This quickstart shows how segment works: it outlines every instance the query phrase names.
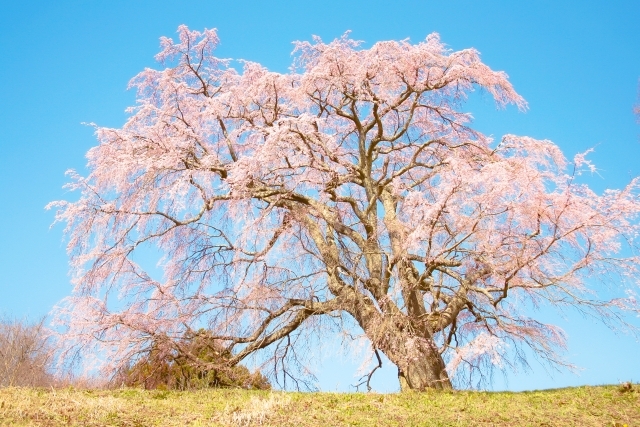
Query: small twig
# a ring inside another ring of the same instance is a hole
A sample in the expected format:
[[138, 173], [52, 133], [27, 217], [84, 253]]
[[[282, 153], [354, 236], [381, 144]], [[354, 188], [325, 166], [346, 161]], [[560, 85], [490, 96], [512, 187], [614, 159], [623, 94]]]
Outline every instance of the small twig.
[[382, 367], [382, 361], [378, 352], [377, 349], [374, 349], [374, 353], [378, 361], [378, 365], [373, 368], [369, 373], [363, 376], [358, 380], [362, 381], [353, 387], [355, 387], [357, 391], [361, 385], [366, 384], [367, 390], [369, 393], [372, 389], [371, 385], [370, 387], [370, 382], [373, 375], [376, 370]]

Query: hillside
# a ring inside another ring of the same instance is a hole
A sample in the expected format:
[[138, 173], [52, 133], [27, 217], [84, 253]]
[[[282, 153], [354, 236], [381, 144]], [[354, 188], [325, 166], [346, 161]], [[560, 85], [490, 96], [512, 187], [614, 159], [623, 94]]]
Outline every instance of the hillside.
[[8, 388], [0, 389], [0, 426], [7, 426], [194, 426], [243, 426], [264, 425], [305, 427], [310, 426], [521, 426], [640, 426], [640, 386], [635, 385], [630, 388], [621, 386], [582, 387], [526, 392], [474, 392], [470, 391], [385, 394], [292, 393], [220, 389], [193, 392], [151, 391], [132, 389], [89, 391], [91, 390]]

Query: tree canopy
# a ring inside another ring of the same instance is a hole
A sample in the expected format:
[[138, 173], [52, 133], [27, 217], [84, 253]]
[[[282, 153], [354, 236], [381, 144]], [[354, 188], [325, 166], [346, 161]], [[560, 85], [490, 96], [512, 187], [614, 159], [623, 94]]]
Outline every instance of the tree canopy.
[[[638, 284], [639, 181], [635, 178], [626, 188], [597, 194], [579, 181], [580, 172], [596, 170], [583, 152], [569, 162], [553, 142], [508, 134], [496, 142], [471, 127], [471, 116], [461, 110], [468, 93], [478, 88], [491, 94], [499, 108], [511, 104], [526, 110], [526, 102], [515, 91], [504, 73], [491, 70], [473, 49], [450, 51], [434, 33], [415, 45], [406, 40], [379, 42], [367, 49], [346, 35], [333, 41], [296, 42], [290, 73], [275, 73], [254, 62], [242, 61], [240, 72], [232, 61], [213, 56], [219, 41], [215, 30], [193, 31], [181, 25], [177, 41], [163, 37], [157, 58], [166, 68], [144, 70], [130, 81], [138, 99], [122, 129], [95, 127], [99, 144], [87, 152], [89, 175], [72, 172], [69, 188], [81, 194], [76, 202], [55, 202], [58, 221], [66, 222], [74, 290], [58, 314], [68, 326], [67, 337], [80, 346], [95, 345], [110, 352], [108, 367], [124, 366], [164, 336], [173, 349], [196, 363], [199, 357], [176, 338], [202, 327], [229, 352], [228, 367], [254, 354], [282, 380], [298, 378], [304, 370], [304, 345], [322, 340], [335, 328], [364, 336], [372, 349], [396, 364], [403, 389], [450, 388], [457, 378], [509, 361], [507, 347], [528, 348], [553, 363], [564, 363], [557, 352], [566, 344], [563, 331], [528, 316], [530, 305], [574, 306], [608, 320], [624, 320], [623, 311], [639, 311], [634, 292]], [[162, 252], [163, 277], [157, 278], [136, 261], [137, 252], [151, 247]], [[614, 299], [596, 292], [599, 281], [616, 287]]]

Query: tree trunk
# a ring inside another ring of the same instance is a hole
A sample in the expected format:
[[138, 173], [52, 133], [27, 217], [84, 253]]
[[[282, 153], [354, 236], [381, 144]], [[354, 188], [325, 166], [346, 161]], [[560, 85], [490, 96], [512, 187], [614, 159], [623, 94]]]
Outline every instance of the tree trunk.
[[[425, 320], [418, 320], [421, 316], [410, 317], [403, 313], [392, 303], [386, 302], [386, 313], [381, 313], [365, 300], [361, 300], [352, 304], [356, 309], [351, 312], [375, 348], [383, 352], [391, 362], [397, 366], [401, 391], [415, 390], [420, 391], [429, 389], [448, 390], [453, 388], [447, 373], [444, 361], [433, 339], [432, 332]], [[410, 310], [416, 311], [415, 306], [421, 307], [411, 300]], [[424, 314], [424, 306], [420, 311]]]
[[452, 385], [450, 381], [441, 356], [438, 354], [433, 357], [425, 355], [417, 360], [409, 361], [404, 370], [398, 366], [398, 377], [401, 391], [405, 391], [414, 390], [423, 391], [427, 389], [448, 390], [452, 389]]
[[444, 361], [429, 332], [423, 329], [423, 336], [415, 335], [416, 328], [411, 328], [406, 324], [393, 322], [388, 320], [372, 327], [364, 328], [375, 347], [384, 353], [392, 363], [398, 367], [398, 378], [400, 383], [401, 391], [415, 390], [420, 391], [429, 389], [446, 390], [452, 389], [452, 385], [447, 373]]
[[423, 341], [422, 345], [417, 346], [409, 340], [404, 349], [387, 351], [382, 350], [387, 356], [398, 368], [398, 375], [401, 391], [407, 391], [411, 390], [422, 391], [429, 389], [446, 390], [452, 389], [452, 385], [448, 376], [443, 359], [433, 344], [427, 343]]

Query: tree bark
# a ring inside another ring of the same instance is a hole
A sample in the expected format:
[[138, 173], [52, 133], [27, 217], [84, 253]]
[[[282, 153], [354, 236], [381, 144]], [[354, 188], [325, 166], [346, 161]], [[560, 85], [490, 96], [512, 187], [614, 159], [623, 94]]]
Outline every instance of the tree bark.
[[415, 390], [420, 391], [429, 389], [446, 390], [452, 389], [452, 385], [447, 373], [444, 361], [436, 345], [433, 341], [430, 331], [423, 327], [421, 328], [412, 327], [409, 318], [399, 313], [386, 316], [375, 316], [370, 310], [367, 316], [363, 316], [358, 319], [366, 334], [371, 340], [375, 348], [383, 352], [391, 362], [397, 366], [401, 391]]
[[415, 345], [415, 341], [410, 340], [406, 345], [404, 349], [382, 350], [387, 356], [398, 368], [398, 378], [402, 392], [411, 390], [418, 391], [423, 391], [429, 389], [444, 390], [448, 390], [452, 389], [452, 385], [446, 371], [445, 365], [441, 355], [432, 343], [423, 342], [419, 345]]

